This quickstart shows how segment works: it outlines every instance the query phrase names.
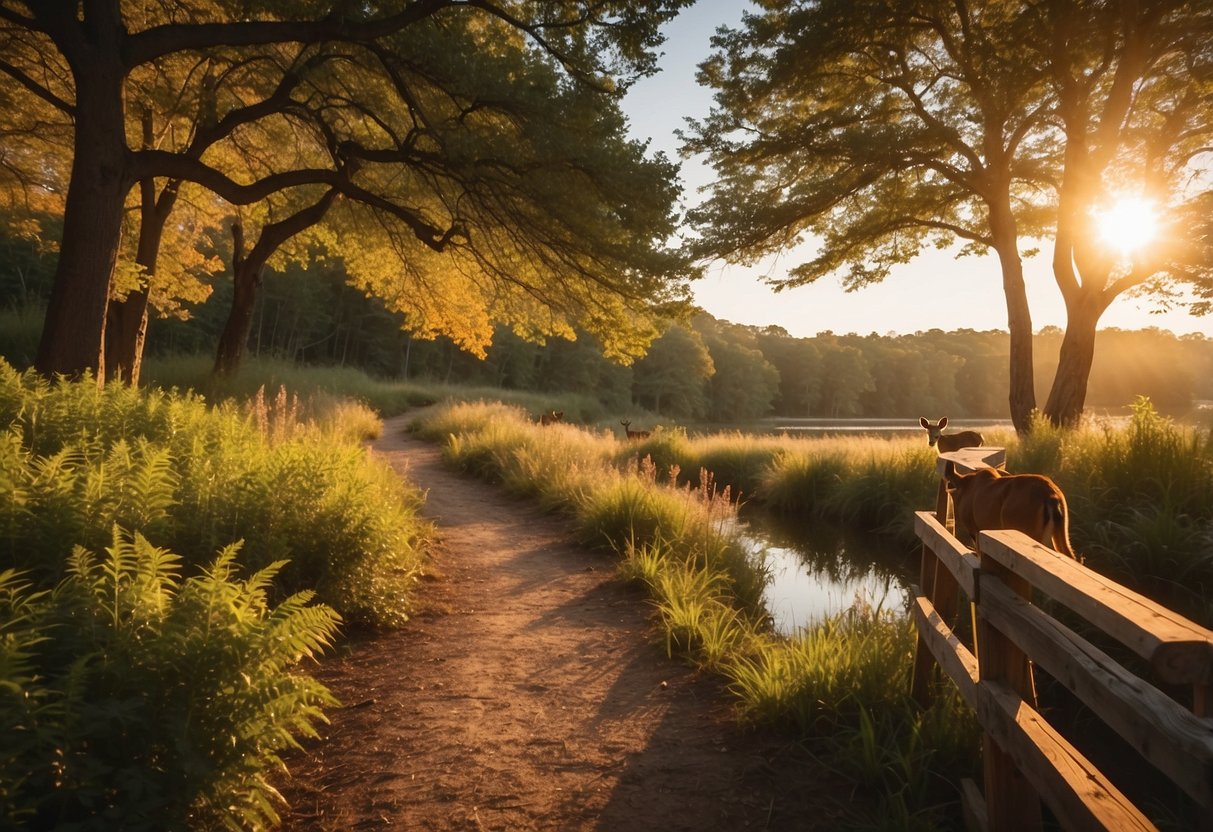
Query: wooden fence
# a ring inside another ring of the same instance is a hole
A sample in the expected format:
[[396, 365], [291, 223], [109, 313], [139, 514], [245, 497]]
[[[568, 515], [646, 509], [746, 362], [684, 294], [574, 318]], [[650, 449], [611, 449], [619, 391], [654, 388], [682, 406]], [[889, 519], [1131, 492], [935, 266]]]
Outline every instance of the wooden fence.
[[[939, 456], [940, 488], [935, 512], [917, 512], [916, 531], [923, 544], [922, 571], [914, 610], [919, 636], [914, 672], [914, 694], [923, 705], [929, 704], [935, 667], [942, 669], [974, 710], [983, 729], [984, 793], [971, 780], [962, 785], [966, 819], [971, 828], [1021, 831], [1041, 828], [1042, 801], [1066, 829], [1154, 829], [1151, 821], [1038, 712], [1032, 667], [1040, 667], [1071, 692], [1142, 757], [1190, 796], [1203, 815], [1197, 827], [1213, 830], [1213, 722], [1209, 689], [1213, 681], [1213, 633], [1014, 530], [982, 532], [975, 555], [949, 532], [948, 497], [941, 477], [949, 461], [963, 472], [1005, 464], [1002, 448], [973, 448]], [[1191, 686], [1192, 711], [1133, 673], [1033, 602], [1044, 597], [1067, 609], [1144, 659], [1150, 669], [1144, 674], [1170, 686]], [[972, 603], [973, 632], [968, 642], [951, 629], [961, 591]]]

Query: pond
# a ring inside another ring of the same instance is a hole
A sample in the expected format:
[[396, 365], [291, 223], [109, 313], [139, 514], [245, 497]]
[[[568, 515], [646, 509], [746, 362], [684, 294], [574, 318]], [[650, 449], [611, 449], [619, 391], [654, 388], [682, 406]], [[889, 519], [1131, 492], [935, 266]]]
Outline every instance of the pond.
[[910, 602], [910, 584], [917, 581], [919, 565], [918, 546], [906, 549], [904, 545], [874, 534], [841, 529], [830, 524], [817, 522], [811, 525], [796, 519], [781, 518], [757, 509], [746, 509], [740, 521], [741, 538], [754, 556], [766, 558], [772, 577], [765, 594], [767, 608], [778, 633], [787, 635], [863, 603], [884, 609], [907, 610]]

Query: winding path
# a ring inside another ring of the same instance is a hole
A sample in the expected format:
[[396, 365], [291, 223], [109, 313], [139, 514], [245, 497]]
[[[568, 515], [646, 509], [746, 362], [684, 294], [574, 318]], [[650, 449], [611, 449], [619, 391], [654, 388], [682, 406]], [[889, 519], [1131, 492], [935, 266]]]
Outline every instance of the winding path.
[[346, 644], [321, 664], [319, 675], [345, 705], [331, 713], [323, 738], [289, 761], [293, 777], [281, 788], [292, 806], [283, 828], [295, 830], [592, 830], [669, 832], [673, 830], [804, 830], [845, 828], [847, 789], [792, 742], [738, 728], [718, 682], [667, 656], [655, 637], [644, 595], [616, 578], [612, 557], [575, 546], [564, 523], [483, 483], [445, 469], [438, 448], [407, 435], [405, 416], [387, 421], [374, 450], [404, 476], [428, 491], [425, 513], [437, 523], [441, 537], [435, 553], [436, 578], [426, 581], [419, 594], [423, 610], [402, 631]]

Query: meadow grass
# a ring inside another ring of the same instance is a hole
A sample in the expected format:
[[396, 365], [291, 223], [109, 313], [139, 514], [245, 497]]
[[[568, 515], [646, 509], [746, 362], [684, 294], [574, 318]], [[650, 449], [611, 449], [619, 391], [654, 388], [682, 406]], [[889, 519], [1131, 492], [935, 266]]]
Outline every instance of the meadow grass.
[[1074, 430], [1060, 430], [1041, 422], [1028, 437], [1008, 444], [1008, 471], [1034, 471], [1051, 475], [1066, 494], [1071, 516], [1071, 535], [1076, 550], [1092, 568], [1213, 628], [1213, 431], [1181, 426], [1158, 414], [1148, 399], [1140, 398], [1134, 403], [1128, 425], [1116, 426], [1095, 422]]
[[[735, 490], [779, 513], [852, 525], [913, 542], [912, 511], [933, 507], [937, 486], [936, 453], [918, 438], [802, 438], [727, 434], [691, 437], [684, 429], [657, 429], [645, 440], [624, 442], [616, 432], [537, 427], [520, 410], [484, 403], [442, 408], [420, 427], [432, 439], [443, 439], [454, 463], [571, 515], [584, 540], [618, 550], [622, 576], [645, 583], [654, 600], [658, 625], [666, 649], [725, 677], [744, 719], [787, 726], [808, 741], [831, 765], [869, 792], [877, 807], [864, 822], [876, 828], [926, 828], [953, 821], [954, 794], [944, 783], [973, 772], [980, 755], [975, 717], [947, 684], [925, 712], [907, 699], [915, 630], [903, 613], [858, 606], [785, 639], [772, 633], [764, 611], [755, 608], [753, 581], [765, 580], [761, 563], [750, 563], [748, 575], [711, 551], [730, 552], [734, 516], [722, 504]], [[996, 431], [986, 442], [1007, 448], [1008, 471], [1044, 473], [1059, 481], [1070, 500], [1072, 537], [1088, 564], [1207, 624], [1213, 623], [1209, 599], [1213, 585], [1213, 439], [1207, 431], [1176, 426], [1140, 400], [1127, 427], [1097, 424], [1061, 431], [1041, 421], [1026, 439]]]
[[338, 626], [395, 627], [406, 622], [431, 529], [416, 513], [422, 497], [361, 444], [382, 428], [374, 410], [313, 385], [311, 395], [257, 387], [243, 403], [229, 398], [213, 405], [196, 393], [45, 379], [0, 362], [0, 650], [0, 719], [7, 728], [0, 749], [0, 815], [41, 828], [272, 828], [282, 801], [266, 777], [298, 736], [310, 736], [334, 698], [297, 666], [334, 642]]
[[384, 463], [374, 460], [359, 441], [378, 427], [378, 419], [361, 405], [330, 406], [318, 422], [301, 416], [309, 407], [281, 391], [273, 396], [255, 395], [244, 406], [229, 400], [213, 407], [196, 394], [137, 390], [114, 384], [100, 390], [92, 383], [51, 382], [0, 363], [0, 422], [6, 429], [0, 444], [0, 551], [7, 565], [28, 571], [37, 584], [50, 587], [62, 576], [73, 545], [100, 550], [116, 524], [183, 555], [188, 564], [201, 564], [230, 543], [244, 541], [239, 561], [254, 571], [280, 559], [287, 562], [274, 581], [283, 596], [304, 589], [314, 590], [352, 624], [394, 627], [408, 618], [408, 596], [420, 572], [429, 526], [417, 516], [421, 493], [403, 484]]
[[362, 403], [384, 417], [394, 416], [416, 408], [447, 401], [495, 400], [514, 405], [535, 415], [552, 410], [563, 410], [569, 422], [588, 423], [604, 419], [607, 415], [602, 404], [591, 396], [562, 393], [542, 393], [450, 384], [429, 380], [407, 380], [375, 378], [356, 368], [332, 366], [307, 366], [279, 359], [253, 357], [246, 359], [235, 375], [220, 377], [212, 376], [213, 358], [206, 356], [149, 357], [144, 368], [142, 382], [147, 387], [196, 391], [214, 402], [225, 399], [248, 400], [262, 387], [275, 391], [282, 388], [308, 402], [324, 401], [325, 397], [340, 401], [350, 400]]

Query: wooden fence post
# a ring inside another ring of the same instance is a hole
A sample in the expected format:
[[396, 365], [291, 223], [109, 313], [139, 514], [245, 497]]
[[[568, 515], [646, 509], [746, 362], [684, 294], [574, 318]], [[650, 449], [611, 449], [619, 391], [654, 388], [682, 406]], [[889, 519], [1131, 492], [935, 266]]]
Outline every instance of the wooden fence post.
[[[1041, 828], [1042, 819], [1040, 798], [1010, 754], [1003, 750], [987, 730], [983, 735], [984, 790], [989, 827], [992, 832], [1019, 832]], [[1032, 667], [1028, 656], [1009, 638], [990, 624], [979, 612], [974, 623], [977, 641], [977, 655], [980, 680], [1001, 682], [1014, 691], [1034, 710], [1037, 704]], [[1000, 579], [1016, 594], [1027, 600], [1031, 600], [1031, 585], [1024, 577], [1019, 577], [979, 551], [983, 580]]]
[[[946, 569], [940, 569], [938, 559], [930, 547], [924, 542], [921, 553], [920, 574], [920, 590], [935, 608], [943, 621], [951, 622], [956, 606], [956, 581]], [[931, 681], [936, 662], [920, 634], [916, 648], [911, 691], [914, 700], [925, 709], [932, 703]], [[939, 482], [935, 511], [935, 516], [941, 525], [947, 527], [948, 505], [949, 499], [943, 478]], [[951, 598], [946, 597], [949, 578], [952, 586]]]

